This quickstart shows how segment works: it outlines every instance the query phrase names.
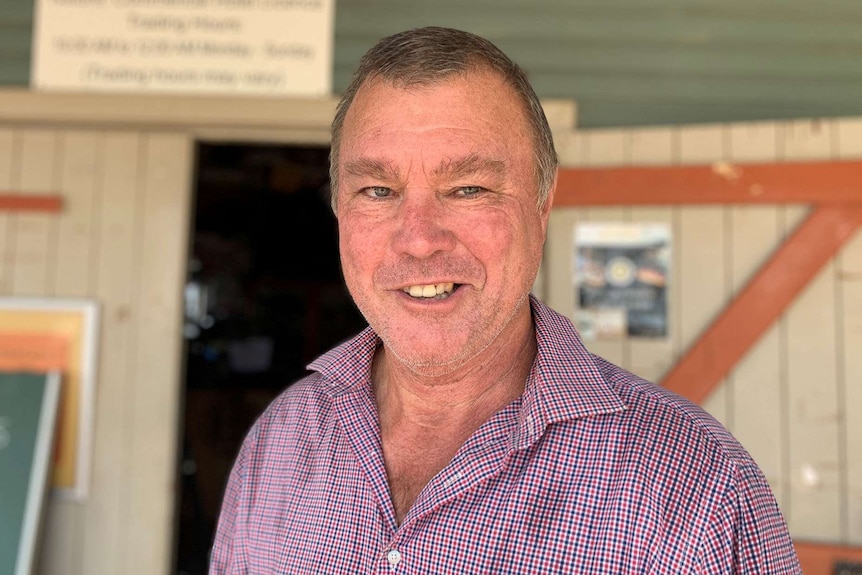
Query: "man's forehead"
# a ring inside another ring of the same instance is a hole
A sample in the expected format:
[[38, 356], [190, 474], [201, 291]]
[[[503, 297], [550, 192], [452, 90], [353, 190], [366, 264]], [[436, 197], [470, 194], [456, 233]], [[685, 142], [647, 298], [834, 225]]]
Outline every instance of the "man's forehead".
[[404, 85], [379, 76], [367, 80], [359, 90], [345, 118], [338, 158], [338, 170], [346, 175], [405, 177], [404, 170], [419, 170], [431, 177], [483, 174], [493, 176], [507, 175], [515, 156], [529, 155], [530, 130], [527, 117], [514, 89], [506, 85], [500, 73], [478, 68], [464, 73], [452, 74], [439, 82]]
[[[446, 155], [435, 165], [422, 167], [432, 176], [439, 178], [455, 178], [479, 174], [501, 176], [505, 176], [507, 171], [507, 165], [505, 160], [475, 151], [460, 155]], [[370, 176], [378, 178], [400, 178], [404, 176], [398, 164], [386, 158], [378, 158], [367, 156], [361, 156], [344, 161], [343, 168], [346, 174], [358, 176]]]
[[529, 132], [529, 122], [524, 106], [515, 90], [496, 72], [483, 69], [477, 69], [461, 74], [452, 74], [441, 80], [433, 82], [404, 84], [381, 77], [373, 77], [362, 84], [346, 113], [343, 132], [355, 137], [360, 132], [368, 131], [380, 136], [384, 132], [396, 131], [413, 121], [417, 126], [453, 123], [457, 126], [473, 127], [484, 121], [486, 131], [518, 126]]

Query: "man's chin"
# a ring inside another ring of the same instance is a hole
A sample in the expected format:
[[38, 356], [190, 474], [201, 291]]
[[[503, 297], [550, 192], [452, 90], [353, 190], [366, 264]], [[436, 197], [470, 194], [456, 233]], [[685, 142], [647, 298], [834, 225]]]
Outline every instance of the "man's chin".
[[384, 343], [387, 353], [402, 365], [418, 375], [427, 376], [439, 376], [454, 372], [468, 362], [473, 355], [463, 349], [455, 350], [448, 350], [438, 349], [431, 351], [424, 349], [420, 350], [411, 346], [391, 345]]

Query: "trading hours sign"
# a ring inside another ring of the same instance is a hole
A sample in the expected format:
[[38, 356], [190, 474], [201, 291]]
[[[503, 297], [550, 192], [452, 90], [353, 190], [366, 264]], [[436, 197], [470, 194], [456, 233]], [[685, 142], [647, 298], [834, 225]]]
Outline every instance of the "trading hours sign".
[[34, 88], [80, 91], [187, 93], [222, 93], [315, 96], [328, 95], [331, 91], [334, 0], [37, 0], [31, 81]]

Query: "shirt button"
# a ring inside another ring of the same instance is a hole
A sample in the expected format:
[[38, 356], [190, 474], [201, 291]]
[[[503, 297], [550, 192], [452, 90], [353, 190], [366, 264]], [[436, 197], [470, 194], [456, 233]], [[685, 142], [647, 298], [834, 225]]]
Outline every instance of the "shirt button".
[[393, 549], [388, 552], [387, 556], [387, 560], [392, 567], [397, 566], [400, 562], [402, 558], [401, 553], [397, 550]]

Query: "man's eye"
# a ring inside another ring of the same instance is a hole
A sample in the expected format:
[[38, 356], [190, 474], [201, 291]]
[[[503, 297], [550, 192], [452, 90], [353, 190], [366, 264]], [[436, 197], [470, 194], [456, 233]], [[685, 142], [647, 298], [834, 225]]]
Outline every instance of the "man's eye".
[[456, 189], [456, 195], [463, 196], [471, 196], [476, 195], [484, 191], [484, 188], [477, 186], [463, 186]]
[[384, 198], [388, 197], [392, 195], [392, 191], [390, 188], [379, 186], [373, 186], [363, 189], [364, 193], [369, 197], [374, 198]]

